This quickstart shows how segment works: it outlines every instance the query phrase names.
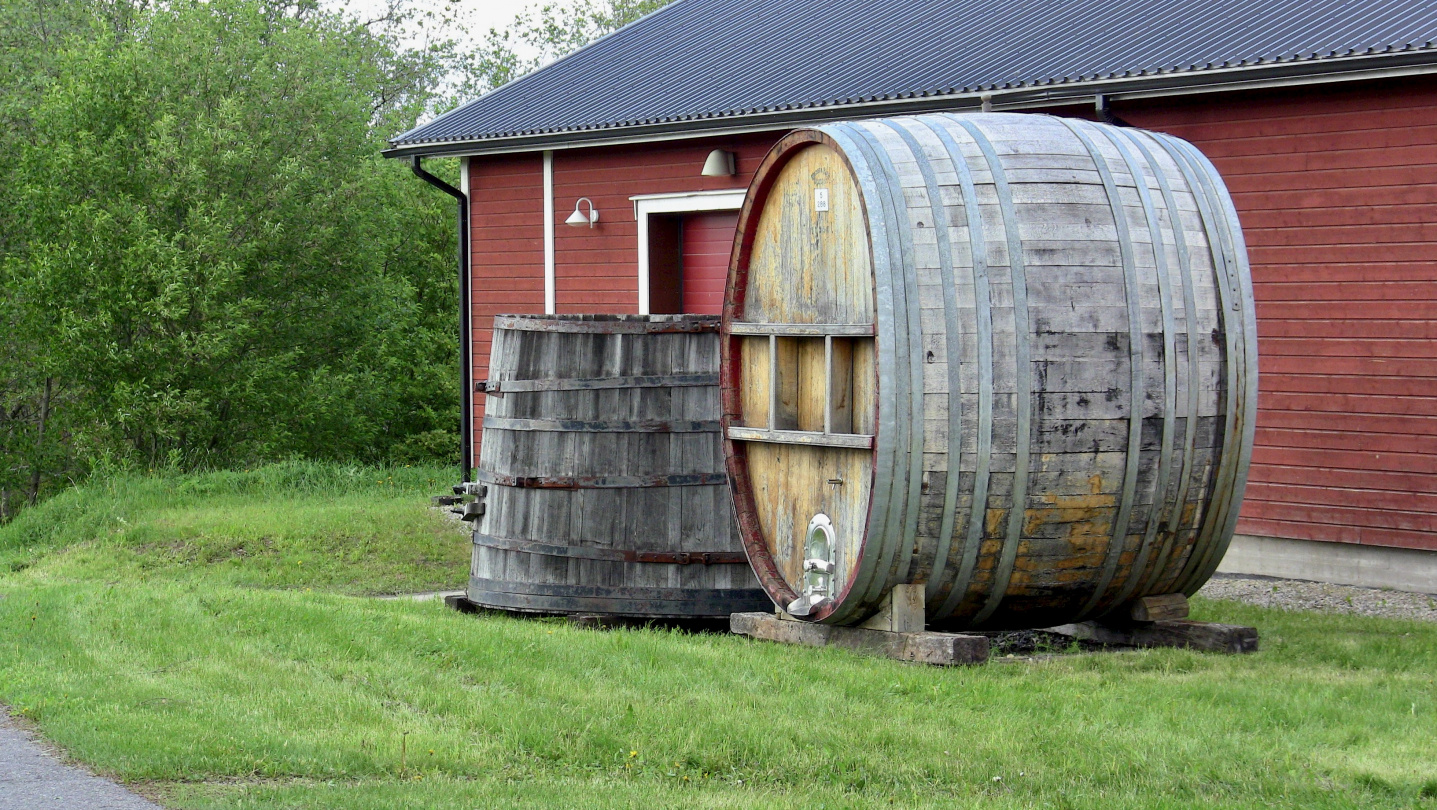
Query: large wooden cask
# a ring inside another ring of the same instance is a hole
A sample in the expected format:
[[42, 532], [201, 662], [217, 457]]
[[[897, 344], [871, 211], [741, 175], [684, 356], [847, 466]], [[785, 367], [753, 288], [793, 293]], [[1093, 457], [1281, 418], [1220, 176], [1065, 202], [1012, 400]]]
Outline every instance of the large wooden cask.
[[1039, 115], [931, 115], [826, 125], [794, 132], [773, 147], [750, 186], [732, 259], [723, 323], [725, 447], [743, 541], [760, 580], [774, 601], [822, 623], [856, 623], [874, 612], [894, 585], [923, 583], [930, 627], [1037, 627], [1102, 616], [1141, 596], [1194, 591], [1212, 574], [1232, 536], [1250, 458], [1256, 400], [1256, 343], [1249, 269], [1235, 212], [1217, 171], [1191, 144], [1162, 134]]
[[477, 480], [487, 488], [484, 514], [476, 521], [468, 600], [486, 607], [537, 613], [589, 613], [636, 617], [709, 618], [772, 606], [746, 562], [735, 528], [722, 457], [719, 415], [717, 316], [504, 316], [496, 317]]

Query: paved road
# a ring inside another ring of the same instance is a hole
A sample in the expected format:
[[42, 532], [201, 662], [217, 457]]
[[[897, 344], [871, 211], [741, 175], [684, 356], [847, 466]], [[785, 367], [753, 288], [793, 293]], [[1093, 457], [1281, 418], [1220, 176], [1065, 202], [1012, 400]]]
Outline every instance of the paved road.
[[32, 741], [29, 735], [14, 726], [6, 715], [0, 710], [0, 810], [162, 810], [159, 806], [109, 781], [61, 763]]

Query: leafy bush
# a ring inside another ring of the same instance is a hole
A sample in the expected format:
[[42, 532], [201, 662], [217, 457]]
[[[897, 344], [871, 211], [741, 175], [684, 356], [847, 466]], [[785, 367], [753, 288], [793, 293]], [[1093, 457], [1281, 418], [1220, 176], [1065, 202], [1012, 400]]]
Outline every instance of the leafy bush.
[[[68, 34], [34, 38], [30, 50], [47, 50], [31, 83], [0, 92], [0, 118], [11, 124], [0, 182], [0, 401], [0, 519], [51, 481], [82, 474], [96, 456], [127, 458], [141, 466], [221, 467], [294, 456], [372, 461], [442, 452], [438, 436], [458, 436], [452, 200], [413, 178], [406, 165], [379, 156], [386, 137], [411, 126], [433, 101], [447, 64], [444, 52], [403, 49], [386, 29], [298, 2], [271, 0], [183, 0], [106, 15], [125, 4], [71, 2]], [[23, 24], [28, 5], [0, 11]]]

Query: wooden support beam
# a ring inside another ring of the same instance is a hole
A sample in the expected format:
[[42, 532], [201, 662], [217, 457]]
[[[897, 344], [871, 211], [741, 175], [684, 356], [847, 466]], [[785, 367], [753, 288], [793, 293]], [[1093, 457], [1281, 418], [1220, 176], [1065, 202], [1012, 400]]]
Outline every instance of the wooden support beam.
[[1128, 614], [1132, 621], [1146, 623], [1187, 619], [1189, 615], [1189, 605], [1186, 596], [1180, 593], [1141, 597], [1131, 602], [1127, 607]]
[[446, 606], [461, 613], [471, 614], [483, 612], [485, 609], [472, 602], [467, 598], [467, 594], [452, 594], [444, 596], [443, 600]]
[[1047, 632], [1115, 646], [1188, 648], [1200, 651], [1231, 654], [1252, 653], [1258, 650], [1258, 631], [1252, 627], [1183, 620], [1172, 620], [1119, 627], [1092, 622], [1064, 625], [1047, 629]]
[[918, 633], [926, 630], [925, 588], [923, 584], [896, 585], [884, 599], [882, 608], [873, 616], [857, 626], [859, 628], [901, 633]]
[[785, 619], [770, 613], [735, 613], [730, 616], [730, 628], [734, 633], [758, 639], [798, 645], [836, 647], [862, 653], [906, 661], [944, 666], [984, 663], [988, 658], [988, 638], [981, 636], [928, 632], [892, 632], [851, 627], [838, 627]]

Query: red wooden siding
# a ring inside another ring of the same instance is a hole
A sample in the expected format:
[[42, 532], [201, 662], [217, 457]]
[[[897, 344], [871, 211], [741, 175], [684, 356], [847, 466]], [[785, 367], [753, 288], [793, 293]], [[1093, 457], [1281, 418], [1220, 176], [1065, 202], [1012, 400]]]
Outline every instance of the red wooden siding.
[[730, 253], [738, 221], [738, 213], [722, 212], [686, 216], [682, 223], [682, 309], [685, 313], [721, 315]]
[[[661, 142], [632, 146], [560, 151], [554, 154], [554, 201], [558, 223], [555, 242], [556, 262], [556, 308], [559, 313], [637, 313], [637, 226], [630, 197], [638, 195], [745, 188], [763, 155], [778, 136], [751, 135], [718, 140]], [[715, 147], [737, 152], [737, 177], [703, 177], [700, 173], [708, 153]], [[588, 196], [600, 212], [599, 226], [593, 229], [568, 227], [561, 223], [573, 211], [576, 199]]]
[[1404, 79], [1379, 84], [1193, 98], [1171, 103], [1145, 102], [1119, 112], [1136, 125], [1166, 131], [1195, 142], [1221, 170], [1238, 207], [1252, 260], [1260, 350], [1259, 416], [1253, 467], [1238, 531], [1256, 535], [1373, 544], [1437, 550], [1437, 81]]
[[[542, 162], [539, 155], [528, 154], [470, 161], [469, 177], [470, 191], [471, 262], [473, 335], [473, 380], [487, 378], [494, 314], [543, 312], [544, 299]], [[476, 394], [474, 432], [476, 451], [482, 428], [485, 398]]]

